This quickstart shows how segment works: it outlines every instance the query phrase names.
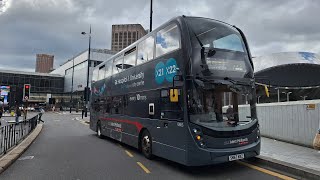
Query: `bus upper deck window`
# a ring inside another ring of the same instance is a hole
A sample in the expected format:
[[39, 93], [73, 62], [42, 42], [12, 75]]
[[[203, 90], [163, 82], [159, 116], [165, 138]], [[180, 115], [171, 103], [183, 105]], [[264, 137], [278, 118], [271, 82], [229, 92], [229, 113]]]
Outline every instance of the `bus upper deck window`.
[[136, 62], [136, 47], [133, 48], [129, 50], [130, 51], [125, 52], [124, 57], [124, 62], [122, 68], [123, 69], [127, 69], [132, 67], [135, 66]]
[[152, 36], [150, 37], [149, 37], [143, 41], [139, 43], [138, 48], [138, 54], [137, 65], [153, 59], [154, 39], [154, 37]]
[[170, 52], [180, 48], [180, 33], [177, 25], [175, 24], [171, 24], [158, 32], [156, 36], [156, 57], [158, 57], [162, 55]]
[[113, 65], [113, 74], [118, 74], [116, 73], [122, 72], [123, 62], [123, 58], [121, 55], [119, 58], [118, 56], [115, 60], [114, 58]]

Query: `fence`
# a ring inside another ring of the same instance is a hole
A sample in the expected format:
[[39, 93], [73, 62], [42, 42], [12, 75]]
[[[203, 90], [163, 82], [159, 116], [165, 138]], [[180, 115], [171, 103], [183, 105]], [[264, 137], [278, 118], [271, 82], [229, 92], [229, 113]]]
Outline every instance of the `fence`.
[[[312, 147], [314, 137], [318, 131], [319, 127], [320, 117], [320, 100], [312, 100], [308, 101], [304, 101], [286, 102], [277, 103], [257, 104], [257, 110], [261, 133], [263, 136], [272, 138], [296, 144]], [[239, 108], [239, 114], [240, 118], [245, 118], [246, 115], [249, 114], [249, 107], [245, 105], [241, 105]]]
[[17, 124], [11, 124], [1, 127], [0, 128], [0, 156], [7, 153], [7, 151], [18, 144], [37, 126], [38, 122], [39, 114], [32, 118], [21, 122]]

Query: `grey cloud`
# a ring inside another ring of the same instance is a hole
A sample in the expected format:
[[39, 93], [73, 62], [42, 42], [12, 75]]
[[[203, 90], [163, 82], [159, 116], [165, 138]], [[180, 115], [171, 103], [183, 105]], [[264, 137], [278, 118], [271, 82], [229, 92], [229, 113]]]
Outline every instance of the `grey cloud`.
[[[137, 1], [127, 0], [108, 1], [100, 0], [21, 0], [17, 1], [12, 0], [12, 5], [6, 12], [0, 15], [0, 67], [17, 69], [22, 68], [33, 71], [36, 53], [45, 53], [54, 54], [56, 66], [88, 47], [88, 38], [81, 35], [80, 31], [87, 31], [92, 23], [93, 33], [92, 45], [96, 48], [110, 48], [111, 24], [132, 23], [139, 23], [149, 30], [149, 0], [141, 0]], [[320, 25], [317, 20], [320, 15], [320, 2], [313, 0], [306, 1], [296, 0], [275, 0], [271, 1], [255, 0], [240, 1], [226, 0], [205, 0], [201, 1], [191, 0], [160, 0], [154, 2], [154, 14], [153, 29], [175, 16], [182, 15], [203, 16], [221, 20], [238, 26], [245, 32], [252, 50], [252, 54], [256, 56], [281, 51], [295, 51], [300, 50], [320, 52]]]

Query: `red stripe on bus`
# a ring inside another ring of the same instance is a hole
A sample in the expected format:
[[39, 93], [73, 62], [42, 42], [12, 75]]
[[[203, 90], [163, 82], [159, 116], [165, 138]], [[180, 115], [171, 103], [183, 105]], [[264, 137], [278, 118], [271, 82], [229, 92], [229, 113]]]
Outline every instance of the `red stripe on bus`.
[[138, 130], [139, 133], [140, 131], [143, 127], [143, 125], [141, 123], [133, 121], [121, 119], [109, 118], [99, 118], [102, 120], [112, 121], [125, 123], [127, 124], [131, 124], [135, 125]]

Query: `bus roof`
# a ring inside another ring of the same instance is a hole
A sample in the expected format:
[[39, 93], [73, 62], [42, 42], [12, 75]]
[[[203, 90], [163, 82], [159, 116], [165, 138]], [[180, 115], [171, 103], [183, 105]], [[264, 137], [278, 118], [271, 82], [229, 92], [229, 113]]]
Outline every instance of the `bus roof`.
[[172, 18], [163, 24], [158, 27], [154, 30], [150, 32], [136, 41], [120, 51], [112, 56], [110, 58], [96, 66], [95, 69], [99, 69], [100, 67], [104, 65], [109, 61], [115, 58], [116, 57], [120, 56], [127, 51], [133, 48], [140, 42], [146, 39], [168, 25], [172, 22], [175, 21], [182, 22], [180, 21], [184, 18], [198, 18], [211, 20], [219, 22], [229, 26], [234, 27], [234, 26], [225, 22], [219, 20], [202, 17], [190, 16], [181, 15], [183, 16], [179, 16]]

